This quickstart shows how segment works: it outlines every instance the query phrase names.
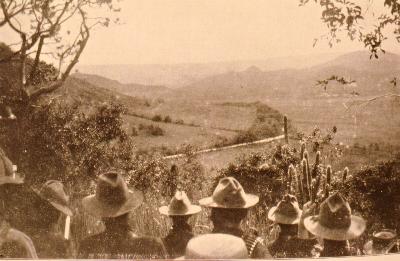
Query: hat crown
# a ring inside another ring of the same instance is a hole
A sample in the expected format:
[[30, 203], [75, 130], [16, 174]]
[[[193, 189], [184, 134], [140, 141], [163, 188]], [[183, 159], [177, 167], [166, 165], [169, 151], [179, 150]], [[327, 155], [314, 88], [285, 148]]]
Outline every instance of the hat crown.
[[376, 249], [384, 249], [392, 240], [396, 238], [397, 235], [395, 231], [393, 230], [387, 229], [383, 229], [383, 230], [376, 232], [373, 233], [373, 239], [372, 237], [373, 247]]
[[278, 214], [292, 218], [297, 218], [300, 214], [301, 211], [296, 197], [292, 195], [288, 194], [286, 194], [280, 202], [279, 202], [275, 211], [276, 214]]
[[188, 259], [241, 259], [248, 258], [248, 254], [246, 246], [244, 242], [241, 238], [234, 236], [226, 234], [220, 234], [216, 233], [214, 234], [206, 234], [198, 236], [190, 240], [187, 245], [185, 253], [185, 258]]
[[96, 193], [96, 198], [101, 202], [107, 205], [112, 206], [118, 206], [123, 204], [127, 201], [129, 194], [129, 190], [127, 185], [125, 181], [119, 173], [115, 172], [109, 172], [102, 174], [98, 177], [98, 181]]
[[177, 191], [174, 196], [171, 200], [169, 207], [169, 212], [174, 213], [184, 213], [188, 210], [191, 205], [191, 203], [189, 199], [184, 191]]
[[0, 177], [10, 176], [14, 173], [13, 169], [13, 165], [9, 158], [5, 155], [4, 151], [0, 148]]
[[65, 192], [63, 184], [59, 181], [53, 180], [49, 180], [40, 188], [39, 193], [42, 197], [51, 202], [52, 202], [66, 206], [68, 205], [69, 201], [69, 197]]
[[246, 195], [243, 188], [239, 182], [235, 178], [231, 177], [227, 177], [221, 179], [218, 184], [213, 193], [212, 197], [215, 202], [220, 205], [228, 207], [243, 207], [246, 203], [246, 198], [245, 200]]
[[322, 226], [332, 229], [348, 229], [351, 224], [351, 209], [348, 203], [339, 193], [335, 193], [324, 201], [325, 202], [321, 203], [319, 217], [319, 221]]

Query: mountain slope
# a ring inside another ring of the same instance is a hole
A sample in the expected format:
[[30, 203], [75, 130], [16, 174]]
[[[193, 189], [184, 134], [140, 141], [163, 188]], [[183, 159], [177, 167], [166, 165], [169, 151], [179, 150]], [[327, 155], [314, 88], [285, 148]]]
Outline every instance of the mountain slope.
[[111, 91], [120, 93], [131, 96], [151, 98], [159, 97], [164, 95], [170, 91], [170, 89], [166, 87], [162, 86], [149, 85], [133, 84], [123, 84], [115, 80], [108, 79], [108, 78], [93, 74], [89, 74], [75, 73], [73, 76], [76, 78], [84, 80], [92, 84], [102, 88], [107, 89]]
[[[390, 78], [394, 77], [398, 74], [400, 67], [400, 56], [393, 54], [388, 54], [377, 60], [370, 60], [367, 52], [356, 52], [341, 56], [329, 62], [316, 66], [299, 70], [288, 69], [273, 71], [263, 71], [256, 67], [251, 67], [244, 71], [238, 72], [230, 72], [205, 78], [193, 84], [187, 86], [177, 91], [183, 96], [214, 100], [216, 99], [233, 100], [241, 99], [248, 100], [258, 100], [266, 98], [302, 98], [310, 96], [320, 96], [323, 90], [315, 87], [317, 80], [322, 80], [328, 78], [333, 75], [343, 76], [346, 78], [356, 80], [358, 83], [350, 88], [365, 95], [373, 95], [378, 94], [388, 89], [387, 84]], [[350, 93], [349, 88], [341, 86], [335, 89], [335, 84], [333, 84], [327, 93], [346, 95]]]

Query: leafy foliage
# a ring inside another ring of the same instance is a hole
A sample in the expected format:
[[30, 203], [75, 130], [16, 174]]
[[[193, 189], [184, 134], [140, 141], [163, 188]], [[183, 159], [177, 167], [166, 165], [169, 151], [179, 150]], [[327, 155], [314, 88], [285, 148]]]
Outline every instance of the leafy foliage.
[[67, 184], [77, 186], [84, 185], [100, 171], [112, 166], [124, 169], [130, 161], [132, 144], [122, 127], [122, 120], [121, 115], [123, 108], [115, 104], [105, 104], [97, 107], [87, 114], [83, 113], [78, 103], [72, 106], [63, 104], [59, 102], [55, 102], [48, 105], [41, 106], [32, 110], [23, 120], [12, 126], [5, 127], [1, 136], [4, 145], [14, 156], [22, 172], [26, 173], [26, 182], [33, 184], [39, 184], [49, 179], [57, 179], [63, 181]]
[[235, 177], [242, 185], [246, 192], [255, 194], [260, 197], [260, 202], [257, 206], [260, 215], [258, 218], [266, 218], [266, 210], [281, 199], [283, 191], [286, 189], [285, 177], [290, 164], [298, 164], [299, 160], [294, 149], [286, 145], [278, 145], [272, 153], [256, 153], [240, 157], [236, 163], [229, 164], [227, 168], [221, 170], [219, 174], [215, 179], [215, 185], [220, 178], [227, 176]]
[[[365, 47], [369, 49], [371, 53], [371, 57], [378, 58], [378, 52], [380, 51], [384, 53], [383, 42], [388, 39], [387, 33], [384, 31], [389, 27], [397, 41], [400, 42], [400, 3], [396, 0], [386, 0], [379, 5], [383, 5], [384, 9], [389, 9], [390, 13], [380, 13], [376, 15], [372, 13], [375, 21], [372, 27], [373, 29], [368, 28], [372, 26], [365, 26], [362, 22], [368, 20], [364, 17], [370, 12], [369, 8], [371, 4], [364, 6], [361, 1], [337, 0], [314, 0], [314, 2], [322, 7], [321, 17], [322, 21], [328, 26], [328, 35], [323, 38], [327, 39], [330, 46], [340, 42], [340, 34], [343, 33], [347, 34], [348, 38], [352, 40], [357, 40], [363, 43]], [[299, 0], [301, 6], [308, 4], [310, 0]], [[319, 40], [316, 38], [314, 44]]]
[[374, 166], [367, 167], [355, 174], [343, 184], [339, 179], [336, 183], [336, 187], [342, 191], [347, 197], [350, 202], [352, 209], [356, 212], [360, 213], [368, 222], [367, 227], [370, 234], [375, 230], [385, 228], [392, 228], [399, 231], [400, 227], [400, 223], [398, 218], [400, 214], [400, 156], [394, 160], [383, 162]]

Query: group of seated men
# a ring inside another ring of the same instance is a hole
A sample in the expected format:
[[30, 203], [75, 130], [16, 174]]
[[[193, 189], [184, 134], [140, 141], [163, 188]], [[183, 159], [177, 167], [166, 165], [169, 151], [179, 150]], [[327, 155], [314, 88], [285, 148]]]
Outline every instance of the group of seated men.
[[[314, 216], [315, 204], [307, 203], [301, 209], [295, 196], [286, 193], [280, 202], [269, 210], [268, 217], [275, 225], [274, 233], [268, 241], [254, 230], [242, 228], [249, 209], [258, 203], [260, 197], [245, 192], [240, 183], [233, 176], [220, 179], [211, 196], [201, 199], [198, 205], [192, 204], [184, 191], [177, 191], [168, 206], [161, 206], [158, 211], [171, 219], [172, 225], [167, 236], [160, 238], [136, 235], [129, 224], [129, 214], [144, 201], [142, 192], [129, 189], [124, 179], [119, 173], [111, 171], [98, 176], [95, 194], [82, 198], [82, 207], [85, 211], [102, 220], [105, 226], [105, 231], [85, 238], [75, 248], [79, 250], [75, 255], [69, 251], [70, 246], [68, 243], [69, 231], [65, 230], [64, 236], [53, 229], [62, 215], [67, 217], [69, 230], [69, 218], [74, 214], [69, 205], [69, 199], [61, 182], [52, 180], [47, 182], [35, 193], [44, 205], [32, 205], [32, 211], [40, 212], [35, 223], [25, 227], [21, 226], [4, 213], [19, 213], [18, 202], [12, 202], [12, 187], [20, 185], [23, 181], [17, 174], [10, 161], [2, 153], [0, 163], [0, 194], [2, 202], [2, 213], [0, 220], [0, 253], [1, 257], [44, 258], [67, 258], [71, 257], [104, 259], [115, 258], [131, 259], [168, 258], [203, 259], [224, 259], [297, 257], [326, 257], [360, 255], [362, 251], [350, 246], [349, 241], [358, 238], [365, 230], [366, 224], [363, 218], [352, 215], [350, 207], [345, 198], [338, 193], [334, 193], [319, 205], [319, 214]], [[374, 234], [373, 239], [365, 243], [362, 253], [367, 254], [386, 254], [398, 247], [395, 232], [390, 230], [384, 230]], [[210, 219], [213, 225], [213, 229], [209, 234], [195, 235], [188, 219], [202, 211], [202, 207], [211, 210]]]

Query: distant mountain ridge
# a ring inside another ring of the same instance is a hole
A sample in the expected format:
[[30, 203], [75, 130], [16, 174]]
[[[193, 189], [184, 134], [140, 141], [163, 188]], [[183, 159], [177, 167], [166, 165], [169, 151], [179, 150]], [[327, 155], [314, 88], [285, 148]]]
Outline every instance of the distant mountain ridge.
[[339, 55], [338, 53], [332, 53], [328, 54], [323, 54], [289, 57], [282, 57], [254, 60], [233, 61], [204, 63], [171, 64], [167, 64], [121, 65], [79, 65], [77, 69], [80, 73], [101, 75], [108, 78], [116, 80], [124, 84], [128, 84], [132, 83], [144, 85], [152, 85], [165, 86], [171, 88], [178, 88], [186, 86], [210, 76], [235, 71], [243, 71], [249, 67], [254, 66], [266, 71], [276, 70], [292, 68], [297, 69], [310, 67], [333, 59]]
[[251, 101], [274, 97], [275, 98], [300, 98], [310, 96], [320, 96], [323, 92], [322, 88], [317, 88], [316, 85], [317, 80], [323, 80], [335, 75], [357, 81], [353, 86], [340, 86], [333, 82], [328, 88], [328, 93], [336, 95], [346, 95], [350, 93], [349, 88], [356, 90], [366, 96], [377, 94], [389, 89], [389, 81], [400, 74], [400, 56], [395, 54], [389, 53], [383, 55], [378, 59], [369, 59], [369, 52], [356, 52], [340, 56], [328, 62], [308, 68], [300, 69], [287, 69], [272, 71], [264, 71], [257, 67], [252, 66], [243, 71], [237, 72], [231, 72], [210, 76], [178, 90], [177, 91], [180, 95], [188, 97], [193, 96], [197, 98], [216, 100], [244, 100]]

